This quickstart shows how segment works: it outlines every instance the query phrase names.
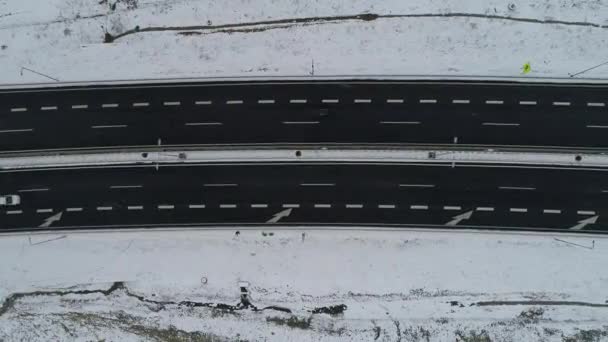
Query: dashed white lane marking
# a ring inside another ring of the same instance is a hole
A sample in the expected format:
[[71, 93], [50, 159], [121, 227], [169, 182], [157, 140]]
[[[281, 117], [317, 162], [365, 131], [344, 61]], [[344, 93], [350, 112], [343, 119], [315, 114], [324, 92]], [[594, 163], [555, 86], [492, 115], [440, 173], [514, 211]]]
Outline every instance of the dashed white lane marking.
[[585, 127], [589, 128], [594, 129], [604, 129], [608, 128], [608, 125], [588, 125]]
[[251, 204], [250, 207], [253, 208], [259, 208], [257, 209], [264, 208], [268, 208], [268, 205], [266, 204]]
[[159, 205], [156, 207], [160, 210], [170, 210], [174, 209], [174, 205]]
[[180, 106], [181, 104], [181, 102], [179, 101], [166, 101], [168, 102], [163, 102], [163, 105], [166, 106]]
[[415, 210], [428, 210], [428, 206], [426, 205], [412, 205], [411, 204], [410, 209]]
[[436, 104], [437, 102], [437, 100], [435, 99], [421, 99], [420, 98], [419, 103], [424, 104]]
[[339, 103], [339, 99], [322, 99], [322, 103], [330, 104], [334, 104]]
[[138, 103], [133, 103], [132, 106], [135, 107], [145, 107], [149, 106], [149, 103], [147, 102], [136, 102]]
[[404, 99], [388, 99], [387, 98], [386, 103], [395, 104], [400, 104], [404, 103]]
[[109, 189], [126, 189], [141, 188], [144, 186], [140, 185], [113, 185], [109, 187], [111, 188]]
[[128, 206], [127, 209], [130, 210], [143, 210], [144, 207], [141, 205], [134, 205], [132, 206]]
[[433, 188], [436, 186], [432, 184], [399, 184], [399, 187], [412, 188]]
[[114, 208], [110, 206], [100, 206], [96, 208], [99, 211], [110, 211]]
[[315, 125], [321, 123], [318, 121], [283, 121], [282, 123], [285, 125]]
[[300, 208], [300, 205], [298, 204], [283, 204], [282, 207], [285, 208]]
[[332, 207], [332, 205], [330, 204], [316, 204], [315, 203], [314, 208], [322, 208], [327, 209]]
[[18, 190], [19, 193], [28, 192], [42, 192], [51, 190], [48, 188], [33, 188], [31, 189], [24, 189]]
[[515, 190], [532, 191], [537, 189], [534, 187], [524, 187], [506, 186], [499, 186], [498, 188], [501, 190]]
[[545, 214], [561, 214], [561, 210], [555, 209], [544, 209], [543, 212]]
[[492, 207], [478, 207], [477, 206], [476, 211], [489, 212], [493, 212], [494, 210], [494, 208]]
[[228, 100], [227, 99], [226, 104], [231, 105], [238, 105], [243, 104], [243, 100]]
[[571, 104], [571, 102], [564, 102], [557, 101], [553, 102], [553, 105], [556, 106], [570, 106]]
[[349, 209], [360, 209], [364, 207], [362, 204], [346, 204], [346, 208]]
[[354, 103], [361, 104], [368, 104], [372, 102], [372, 100], [370, 99], [354, 99]]
[[500, 105], [504, 104], [504, 101], [500, 100], [486, 100], [485, 103], [488, 104], [496, 105]]
[[129, 126], [127, 125], [97, 125], [95, 126], [91, 126], [91, 128], [96, 129], [104, 129], [121, 128], [125, 128]]
[[236, 187], [239, 185], [235, 183], [208, 183], [203, 185], [205, 187]]
[[300, 186], [309, 187], [332, 187], [336, 185], [335, 183], [301, 183]]
[[212, 103], [212, 101], [208, 100], [201, 100], [199, 101], [195, 101], [195, 105], [211, 105]]
[[233, 209], [237, 208], [237, 205], [235, 204], [221, 204], [218, 206], [222, 209]]
[[303, 104], [307, 103], [307, 99], [290, 99], [290, 103], [295, 104]]
[[20, 129], [4, 130], [0, 130], [0, 134], [7, 133], [19, 133], [30, 132], [34, 131], [33, 127], [32, 129]]
[[259, 101], [258, 99], [258, 104], [275, 104], [275, 100], [271, 99], [260, 99]]
[[447, 211], [460, 211], [461, 209], [461, 207], [459, 206], [444, 206], [443, 209]]
[[391, 204], [382, 204], [378, 205], [378, 208], [381, 209], [395, 209], [396, 207], [395, 205]]
[[537, 105], [537, 101], [519, 101], [519, 104], [522, 105]]
[[69, 207], [71, 208], [66, 208], [66, 211], [69, 212], [82, 212], [83, 210], [83, 208], [81, 207]]
[[596, 212], [594, 211], [578, 210], [577, 213], [579, 215], [596, 215]]
[[510, 208], [510, 212], [525, 213], [529, 210], [526, 208]]
[[220, 122], [191, 122], [189, 123], [185, 123], [185, 126], [221, 126], [224, 124]]
[[389, 125], [418, 125], [422, 123], [418, 121], [417, 121], [380, 121], [380, 124]]
[[206, 205], [204, 204], [190, 204], [189, 207], [191, 209], [202, 209], [206, 208]]
[[37, 209], [36, 212], [39, 213], [52, 213], [53, 211], [53, 209]]
[[597, 102], [588, 102], [587, 105], [589, 107], [605, 107], [605, 103]]
[[53, 111], [58, 109], [58, 107], [56, 106], [42, 106], [41, 109], [43, 111]]
[[470, 104], [470, 100], [466, 99], [453, 99], [452, 102], [454, 104]]
[[83, 105], [72, 105], [71, 108], [74, 109], [87, 109], [88, 107], [89, 106], [85, 104]]
[[23, 107], [19, 107], [17, 108], [11, 108], [11, 112], [26, 112], [27, 110], [27, 108]]
[[119, 105], [120, 104], [112, 103], [110, 104], [102, 104], [102, 108], [117, 108]]
[[485, 122], [481, 124], [484, 126], [511, 126], [515, 127], [516, 126], [520, 126], [520, 124], [518, 123], [505, 123], [489, 122]]
[[24, 212], [21, 210], [10, 210], [5, 213], [9, 215], [21, 214]]

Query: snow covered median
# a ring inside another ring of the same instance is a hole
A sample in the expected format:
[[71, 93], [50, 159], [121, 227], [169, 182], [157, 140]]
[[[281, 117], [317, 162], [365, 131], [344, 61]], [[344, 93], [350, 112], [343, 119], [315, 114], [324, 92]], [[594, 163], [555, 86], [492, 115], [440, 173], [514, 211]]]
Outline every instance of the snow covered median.
[[[608, 60], [608, 3], [592, 0], [539, 1], [535, 0], [491, 1], [474, 0], [410, 1], [335, 0], [329, 1], [267, 0], [260, 1], [236, 0], [175, 1], [147, 0], [54, 0], [40, 1], [0, 0], [0, 84], [137, 79], [260, 77], [318, 77], [351, 76], [355, 77], [397, 75], [412, 77], [478, 77], [563, 78]], [[606, 65], [577, 76], [581, 78], [607, 78], [608, 69]], [[532, 71], [524, 76], [521, 68], [529, 61]]]

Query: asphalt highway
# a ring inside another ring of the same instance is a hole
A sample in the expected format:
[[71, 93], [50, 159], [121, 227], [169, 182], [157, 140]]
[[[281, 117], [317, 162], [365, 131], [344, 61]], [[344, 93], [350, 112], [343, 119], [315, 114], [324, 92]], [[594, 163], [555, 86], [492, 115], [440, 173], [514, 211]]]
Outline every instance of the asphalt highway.
[[204, 144], [339, 143], [438, 144], [576, 147], [608, 148], [608, 86], [586, 86], [576, 85], [409, 82], [303, 82], [132, 86], [0, 91], [0, 151], [67, 148]]
[[0, 172], [0, 189], [5, 193], [20, 194], [22, 205], [0, 209], [0, 226], [4, 231], [17, 230], [104, 227], [139, 227], [151, 225], [220, 225], [275, 224], [364, 225], [409, 227], [558, 230], [603, 232], [608, 230], [604, 216], [608, 211], [608, 172], [595, 170], [571, 170], [556, 168], [417, 165], [295, 164], [183, 165], [155, 167], [134, 167]]

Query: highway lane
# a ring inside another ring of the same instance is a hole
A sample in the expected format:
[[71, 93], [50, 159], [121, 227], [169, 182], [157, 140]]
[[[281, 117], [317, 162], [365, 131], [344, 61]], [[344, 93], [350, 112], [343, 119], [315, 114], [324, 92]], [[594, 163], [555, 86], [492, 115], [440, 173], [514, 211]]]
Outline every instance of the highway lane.
[[604, 171], [524, 168], [518, 167], [485, 167], [413, 165], [308, 165], [299, 164], [165, 166], [158, 170], [149, 167], [13, 172], [0, 172], [0, 187], [4, 193], [19, 193], [22, 197], [22, 205], [0, 211], [0, 224], [4, 230], [37, 227], [61, 212], [60, 221], [50, 223], [52, 227], [73, 227], [131, 225], [214, 224], [260, 224], [274, 219], [284, 224], [362, 224], [407, 226], [546, 228], [567, 230], [582, 223], [583, 230], [603, 231], [608, 228], [602, 215], [608, 211], [608, 174]]
[[263, 84], [142, 86], [138, 87], [101, 87], [85, 89], [13, 91], [0, 91], [0, 145], [2, 151], [35, 149], [151, 145], [286, 143], [351, 143], [505, 145], [580, 147], [608, 147], [608, 86], [488, 84], [462, 83], [362, 82], [326, 83], [285, 83]]

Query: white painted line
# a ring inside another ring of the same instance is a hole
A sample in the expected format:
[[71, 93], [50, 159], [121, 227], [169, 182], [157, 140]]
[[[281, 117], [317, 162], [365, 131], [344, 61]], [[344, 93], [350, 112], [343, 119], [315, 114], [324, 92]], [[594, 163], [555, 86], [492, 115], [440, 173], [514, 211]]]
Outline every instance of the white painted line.
[[389, 204], [391, 205], [387, 204], [382, 204], [378, 205], [378, 208], [381, 209], [395, 209], [396, 207], [395, 205]]
[[332, 104], [339, 103], [339, 99], [322, 99], [322, 103]]
[[590, 216], [596, 215], [596, 212], [594, 211], [590, 211], [581, 210], [577, 211], [577, 214], [580, 215], [592, 215]]
[[174, 209], [174, 205], [159, 205], [157, 206], [159, 210], [170, 210]]
[[235, 187], [239, 185], [235, 183], [234, 183], [210, 183], [202, 185], [205, 187]]
[[88, 107], [88, 105], [84, 104], [86, 105], [72, 105], [71, 108], [74, 109], [87, 109]]
[[27, 132], [31, 132], [35, 129], [15, 129], [11, 130], [0, 130], [0, 134], [9, 133], [20, 133]]
[[26, 192], [40, 192], [49, 191], [49, 188], [34, 188], [32, 189], [25, 189], [19, 190], [17, 191], [21, 193]]
[[295, 104], [303, 104], [307, 103], [307, 99], [292, 99], [291, 98], [290, 103]]
[[191, 209], [202, 209], [206, 208], [206, 205], [204, 204], [190, 204], [189, 207]]
[[370, 99], [356, 99], [355, 98], [354, 103], [361, 104], [368, 104], [372, 102], [372, 100]]
[[220, 126], [224, 124], [220, 122], [192, 122], [190, 123], [186, 123], [185, 126]]
[[461, 209], [461, 207], [459, 206], [444, 206], [443, 209], [447, 211], [460, 211]]
[[420, 98], [419, 103], [426, 104], [436, 104], [437, 102], [437, 100], [435, 99], [421, 99]]
[[519, 104], [522, 105], [537, 105], [537, 101], [519, 101]]
[[346, 204], [346, 208], [351, 209], [360, 209], [364, 207], [362, 204]]
[[537, 189], [533, 187], [523, 187], [505, 186], [499, 186], [498, 188], [501, 190], [519, 190], [532, 191]]
[[493, 212], [494, 210], [494, 208], [492, 207], [477, 207], [476, 210], [478, 211], [489, 212]]
[[570, 106], [571, 104], [571, 102], [561, 102], [557, 101], [552, 103], [554, 104], [552, 105], [557, 106]]
[[588, 105], [586, 106], [591, 107], [605, 107], [605, 103], [597, 102], [590, 102], [586, 104]]
[[220, 204], [219, 208], [220, 207], [222, 209], [232, 209], [237, 208], [237, 205], [235, 204]]
[[500, 105], [504, 104], [504, 101], [500, 100], [486, 100], [485, 103], [488, 104], [496, 105]]
[[145, 107], [149, 106], [149, 103], [147, 102], [136, 102], [138, 103], [133, 103], [132, 106], [135, 107]]
[[336, 185], [335, 183], [301, 183], [300, 186], [309, 187], [332, 187]]
[[10, 210], [5, 213], [9, 215], [21, 214], [24, 212], [21, 210]]
[[41, 109], [43, 111], [53, 111], [58, 109], [58, 107], [56, 106], [42, 106]]
[[82, 212], [83, 210], [83, 208], [79, 207], [73, 207], [69, 208], [66, 208], [66, 211], [69, 212]]
[[380, 124], [393, 125], [418, 125], [422, 123], [418, 121], [417, 121], [380, 121]]
[[212, 101], [208, 100], [204, 101], [195, 101], [195, 105], [211, 105], [212, 103]]
[[520, 126], [520, 124], [518, 123], [503, 123], [489, 122], [485, 122], [481, 124], [484, 126]]
[[275, 100], [271, 99], [266, 99], [268, 100], [260, 99], [262, 100], [258, 100], [258, 104], [275, 104]]
[[325, 209], [330, 208], [333, 206], [330, 204], [316, 204], [315, 203], [314, 208], [323, 208]]
[[466, 99], [455, 99], [451, 101], [453, 102], [451, 103], [456, 104], [470, 104], [470, 100]]
[[27, 110], [28, 109], [24, 107], [20, 107], [18, 108], [11, 108], [11, 112], [26, 112]]
[[96, 129], [103, 129], [120, 128], [125, 128], [129, 126], [127, 125], [98, 125], [96, 126], [91, 126], [91, 128]]
[[298, 204], [283, 204], [282, 207], [285, 208], [300, 208], [300, 205]]
[[181, 104], [181, 102], [179, 101], [170, 101], [168, 102], [163, 102], [164, 106], [180, 106]]
[[315, 125], [321, 123], [318, 121], [283, 121], [282, 123], [285, 125]]
[[596, 129], [604, 129], [608, 128], [608, 125], [588, 125], [585, 127], [589, 128]]
[[421, 188], [434, 188], [435, 186], [436, 185], [428, 184], [399, 184], [399, 187], [404, 187]]
[[114, 208], [110, 206], [101, 206], [96, 208], [99, 211], [110, 211]]
[[37, 209], [36, 212], [39, 213], [52, 213], [53, 211], [53, 209]]
[[117, 108], [119, 105], [120, 104], [112, 103], [110, 104], [102, 104], [102, 108]]
[[144, 207], [140, 205], [136, 205], [138, 206], [128, 206], [127, 209], [130, 210], [143, 210]]
[[387, 99], [386, 101], [387, 103], [396, 104], [400, 104], [404, 103], [404, 100], [402, 99]]
[[510, 208], [510, 212], [525, 213], [529, 210], [526, 208]]
[[109, 189], [126, 189], [137, 188], [141, 188], [144, 186], [140, 185], [114, 185], [109, 187], [111, 188]]
[[238, 105], [243, 104], [243, 100], [228, 100], [227, 99], [226, 104], [231, 105]]
[[412, 205], [411, 204], [410, 209], [415, 210], [428, 210], [428, 206], [426, 205]]
[[544, 209], [543, 212], [545, 214], [561, 214], [561, 210], [555, 209]]
[[266, 204], [251, 204], [251, 206], [249, 207], [254, 208], [268, 208], [268, 205]]

